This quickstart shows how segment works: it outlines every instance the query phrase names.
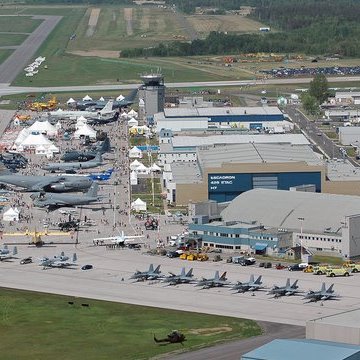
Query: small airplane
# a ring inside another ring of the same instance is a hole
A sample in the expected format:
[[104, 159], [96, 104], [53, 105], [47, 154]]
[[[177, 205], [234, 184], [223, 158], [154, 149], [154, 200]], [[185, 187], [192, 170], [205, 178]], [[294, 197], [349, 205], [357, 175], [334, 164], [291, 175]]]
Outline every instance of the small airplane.
[[161, 339], [157, 339], [154, 333], [154, 341], [157, 343], [169, 343], [167, 344], [174, 343], [181, 343], [183, 346], [183, 342], [186, 341], [186, 336], [177, 330], [173, 330], [172, 332], [168, 334], [166, 338]]
[[144, 236], [142, 235], [133, 235], [125, 236], [124, 231], [121, 231], [120, 235], [112, 237], [102, 238], [95, 238], [94, 241], [110, 241], [114, 244], [119, 245], [129, 245], [140, 244], [137, 242], [132, 241], [132, 240], [140, 238], [144, 238]]
[[340, 296], [335, 294], [333, 288], [334, 284], [332, 284], [327, 290], [325, 283], [322, 283], [322, 288], [318, 291], [314, 291], [310, 290], [305, 296], [303, 299], [305, 299], [309, 300], [308, 303], [311, 302], [323, 301], [328, 300], [337, 300]]
[[220, 287], [225, 286], [230, 284], [227, 280], [226, 276], [226, 272], [224, 272], [220, 277], [219, 275], [219, 271], [216, 271], [214, 277], [209, 279], [203, 278], [199, 281], [197, 283], [195, 286], [202, 286], [202, 289], [208, 289], [214, 287]]
[[114, 168], [111, 168], [107, 170], [100, 173], [92, 173], [88, 175], [88, 178], [93, 181], [106, 181], [110, 179], [112, 174], [114, 170]]
[[39, 193], [35, 193], [30, 196], [33, 201], [35, 207], [46, 208], [50, 211], [63, 207], [71, 207], [75, 206], [88, 205], [98, 201], [100, 199], [97, 195], [98, 190], [99, 186], [97, 183], [93, 183], [93, 185], [89, 188], [88, 192], [82, 195], [68, 194], [61, 194]]
[[238, 293], [243, 293], [248, 291], [252, 291], [252, 292], [260, 289], [263, 288], [261, 278], [262, 278], [261, 274], [255, 281], [254, 279], [254, 275], [251, 275], [249, 281], [247, 282], [238, 282], [230, 289], [235, 290], [237, 290]]
[[0, 175], [0, 183], [4, 184], [8, 184], [22, 188], [26, 189], [26, 191], [35, 192], [41, 191], [61, 193], [64, 192], [72, 192], [88, 190], [92, 186], [92, 181], [90, 178], [78, 176], [71, 177], [66, 175], [62, 176], [35, 176], [17, 175], [11, 174], [13, 175]]
[[[126, 107], [134, 103], [138, 90], [139, 89], [134, 89], [130, 94], [123, 99], [118, 101], [117, 100], [113, 101], [112, 106], [113, 109], [120, 109], [124, 107]], [[102, 109], [105, 105], [106, 101], [99, 100], [97, 101], [89, 100], [91, 101], [79, 101], [75, 104], [77, 109], [84, 110], [90, 107], [94, 107], [96, 109]]]
[[138, 270], [130, 277], [130, 279], [134, 279], [138, 281], [153, 280], [159, 279], [161, 276], [160, 265], [158, 265], [154, 270], [153, 264], [151, 264], [148, 271], [144, 271], [142, 272]]
[[4, 245], [4, 248], [0, 249], [0, 261], [5, 261], [10, 260], [16, 258], [15, 255], [17, 255], [17, 249], [16, 245], [13, 249], [12, 253], [10, 253], [10, 250], [9, 250], [7, 245]]
[[97, 153], [103, 154], [110, 151], [110, 141], [107, 137], [95, 151], [84, 151], [72, 150], [65, 152], [65, 154], [60, 158], [65, 162], [72, 162], [76, 161], [81, 162], [85, 162], [93, 159], [96, 157]]
[[83, 169], [95, 168], [103, 164], [101, 154], [98, 152], [96, 156], [93, 160], [82, 162], [78, 162], [56, 163], [51, 163], [44, 166], [43, 169], [49, 171], [53, 172], [58, 171], [73, 171]]
[[301, 293], [303, 291], [298, 290], [298, 284], [297, 286], [298, 280], [294, 281], [294, 282], [291, 286], [289, 277], [286, 282], [285, 286], [280, 286], [274, 285], [272, 289], [267, 293], [270, 295], [274, 295], [274, 298], [278, 298], [283, 296], [287, 296], [296, 295], [297, 293]]
[[168, 283], [168, 285], [175, 285], [185, 283], [189, 283], [193, 281], [193, 276], [192, 271], [193, 273], [193, 268], [191, 268], [186, 274], [185, 271], [185, 267], [183, 267], [181, 273], [178, 275], [176, 275], [170, 272], [170, 276], [167, 277], [163, 279], [163, 283], [164, 282]]
[[66, 261], [70, 258], [64, 255], [56, 256], [52, 257], [54, 258], [49, 258], [45, 257], [41, 259], [40, 260], [39, 266], [43, 266], [43, 269], [52, 268], [69, 268], [73, 266], [77, 266], [77, 256], [75, 252], [73, 255], [72, 262]]
[[99, 116], [97, 117], [107, 116], [116, 112], [112, 110], [113, 105], [113, 101], [111, 100], [106, 103], [106, 104], [101, 110], [97, 111], [87, 111], [69, 110], [65, 110], [59, 109], [55, 111], [52, 111], [48, 112], [48, 116], [53, 118], [62, 119], [77, 119], [77, 118], [82, 116], [86, 118], [88, 117]]

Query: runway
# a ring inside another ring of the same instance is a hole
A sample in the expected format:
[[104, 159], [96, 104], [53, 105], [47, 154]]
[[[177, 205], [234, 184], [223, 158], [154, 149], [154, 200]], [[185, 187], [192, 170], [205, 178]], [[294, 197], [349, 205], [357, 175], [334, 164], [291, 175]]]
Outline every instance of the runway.
[[[16, 47], [14, 51], [0, 66], [0, 85], [7, 87], [26, 66], [30, 62], [37, 51], [48, 36], [53, 30], [62, 18], [62, 16], [35, 15], [33, 16], [29, 15], [34, 19], [44, 20], [25, 40], [22, 44]], [[14, 22], [17, 16], [24, 16], [22, 15], [14, 15]], [[0, 97], [2, 94], [0, 91]]]

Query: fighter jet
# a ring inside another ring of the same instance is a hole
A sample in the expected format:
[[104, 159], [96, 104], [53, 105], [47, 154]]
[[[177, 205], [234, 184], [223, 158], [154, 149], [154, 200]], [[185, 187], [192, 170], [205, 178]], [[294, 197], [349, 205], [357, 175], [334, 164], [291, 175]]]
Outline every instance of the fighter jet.
[[335, 294], [333, 288], [334, 284], [332, 284], [327, 290], [325, 283], [322, 283], [322, 288], [318, 291], [314, 291], [310, 290], [305, 296], [303, 299], [305, 299], [309, 300], [308, 303], [311, 302], [323, 301], [328, 300], [338, 300], [336, 299], [340, 296]]
[[260, 289], [263, 288], [261, 280], [262, 276], [259, 276], [254, 282], [254, 275], [251, 275], [249, 281], [247, 282], [238, 282], [230, 289], [233, 290], [237, 290], [238, 293], [243, 293], [248, 291], [252, 291], [252, 292]]
[[88, 124], [93, 125], [102, 125], [107, 124], [118, 121], [120, 113], [119, 112], [115, 112], [112, 116], [106, 117], [88, 118]]
[[112, 174], [114, 170], [115, 169], [111, 168], [103, 172], [99, 173], [92, 173], [88, 175], [88, 178], [92, 180], [93, 181], [106, 181], [110, 179]]
[[72, 162], [76, 161], [81, 162], [86, 162], [95, 158], [97, 154], [98, 153], [103, 154], [110, 151], [110, 142], [109, 138], [106, 138], [98, 148], [94, 151], [84, 151], [72, 150], [65, 152], [65, 154], [60, 158], [65, 162]]
[[131, 279], [135, 279], [136, 281], [155, 280], [160, 278], [161, 276], [160, 265], [159, 265], [154, 269], [153, 264], [151, 264], [148, 271], [144, 271], [142, 272], [138, 270], [129, 278]]
[[62, 255], [58, 257], [56, 256], [52, 257], [54, 258], [49, 258], [45, 257], [41, 259], [40, 260], [39, 266], [43, 266], [43, 270], [50, 268], [69, 268], [73, 266], [77, 266], [76, 262], [77, 260], [77, 256], [75, 252], [73, 255], [72, 262], [68, 261], [69, 257]]
[[1, 249], [0, 250], [0, 261], [5, 261], [10, 260], [15, 258], [15, 255], [17, 255], [17, 249], [16, 245], [13, 249], [12, 253], [10, 253], [10, 250], [9, 250], [7, 245], [3, 245], [5, 246]]
[[168, 283], [168, 285], [175, 285], [185, 283], [189, 283], [193, 281], [193, 273], [192, 275], [193, 268], [191, 268], [186, 274], [185, 271], [185, 267], [183, 267], [181, 273], [178, 275], [176, 275], [170, 272], [170, 276], [167, 277], [163, 279], [163, 282]]
[[30, 196], [33, 200], [34, 206], [42, 208], [46, 208], [50, 211], [63, 207], [69, 207], [87, 205], [98, 201], [99, 199], [97, 193], [99, 185], [97, 183], [93, 183], [88, 192], [82, 195], [66, 194], [61, 194], [39, 193], [35, 193]]
[[106, 105], [99, 111], [85, 111], [63, 110], [59, 109], [55, 111], [52, 111], [48, 112], [48, 116], [52, 118], [61, 119], [77, 119], [77, 118], [82, 116], [86, 118], [92, 118], [95, 116], [99, 117], [112, 115], [116, 112], [112, 110], [113, 105], [113, 101], [111, 100], [106, 103]]
[[87, 169], [97, 167], [103, 164], [102, 160], [101, 153], [97, 153], [96, 157], [92, 160], [84, 162], [79, 162], [57, 163], [51, 163], [44, 166], [43, 169], [46, 170], [53, 172], [58, 171], [74, 171], [80, 169]]
[[140, 244], [134, 239], [144, 238], [144, 236], [142, 235], [131, 235], [125, 236], [124, 231], [121, 231], [120, 235], [112, 237], [102, 238], [95, 238], [94, 241], [110, 241], [114, 244], [119, 245], [129, 245]]
[[227, 280], [226, 276], [226, 272], [224, 272], [221, 276], [220, 278], [219, 273], [219, 271], [216, 271], [214, 277], [209, 279], [203, 278], [199, 281], [197, 283], [195, 286], [202, 286], [202, 289], [208, 289], [214, 287], [220, 287], [225, 286], [230, 284]]
[[294, 281], [294, 282], [291, 286], [290, 281], [290, 279], [288, 278], [285, 286], [280, 286], [274, 285], [274, 287], [267, 293], [270, 295], [274, 295], [274, 298], [278, 298], [284, 296], [296, 295], [297, 294], [303, 292], [299, 290], [298, 291], [298, 284], [297, 286], [298, 280]]
[[[121, 100], [116, 101], [118, 100], [113, 101], [112, 106], [113, 109], [120, 109], [124, 107], [126, 107], [134, 103], [138, 90], [139, 89], [134, 89], [130, 94], [123, 99]], [[106, 101], [102, 101], [100, 100], [96, 101], [90, 100], [92, 101], [78, 101], [76, 104], [76, 108], [80, 110], [84, 110], [92, 107], [96, 109], [103, 109], [106, 103]]]
[[88, 189], [92, 186], [92, 181], [89, 177], [73, 176], [33, 176], [17, 175], [14, 174], [10, 175], [0, 175], [0, 183], [14, 185], [14, 186], [26, 189], [26, 191], [35, 192], [41, 191], [50, 192], [60, 193], [65, 192], [83, 191]]

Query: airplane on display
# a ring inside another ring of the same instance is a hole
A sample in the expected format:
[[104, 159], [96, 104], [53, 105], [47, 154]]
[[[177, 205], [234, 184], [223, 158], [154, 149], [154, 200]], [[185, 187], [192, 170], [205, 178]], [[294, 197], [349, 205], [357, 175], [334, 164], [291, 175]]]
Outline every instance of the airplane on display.
[[145, 237], [142, 235], [133, 235], [125, 236], [124, 231], [121, 231], [120, 235], [112, 237], [102, 238], [97, 238], [93, 240], [96, 241], [110, 241], [114, 244], [119, 245], [130, 245], [141, 244], [138, 242], [132, 240], [143, 238]]
[[[135, 99], [137, 95], [138, 89], [134, 89], [129, 95], [125, 97], [121, 100], [117, 100], [113, 101], [112, 106], [113, 109], [120, 109], [124, 107], [126, 107], [133, 104]], [[76, 108], [80, 110], [84, 110], [92, 107], [96, 109], [103, 109], [106, 103], [106, 101], [98, 100], [96, 101], [92, 100], [88, 101], [84, 100], [85, 101], [78, 101], [76, 104]]]
[[10, 260], [16, 258], [15, 256], [17, 255], [17, 249], [16, 245], [13, 249], [12, 254], [9, 249], [7, 245], [3, 245], [5, 246], [1, 249], [0, 250], [0, 261], [5, 261]]
[[33, 199], [34, 206], [42, 208], [46, 208], [50, 211], [57, 209], [61, 207], [72, 207], [77, 206], [88, 205], [98, 201], [100, 199], [97, 195], [98, 190], [99, 186], [97, 183], [93, 183], [88, 192], [82, 195], [70, 194], [64, 194], [36, 193], [29, 196]]
[[77, 256], [75, 252], [73, 255], [72, 262], [69, 262], [69, 257], [64, 255], [63, 254], [59, 256], [54, 256], [53, 258], [49, 258], [45, 257], [41, 259], [40, 260], [39, 266], [43, 266], [43, 269], [52, 268], [70, 268], [79, 265], [75, 262], [77, 261]]
[[197, 282], [196, 286], [202, 286], [202, 289], [208, 289], [214, 287], [220, 287], [225, 286], [230, 284], [227, 280], [226, 276], [226, 272], [224, 272], [220, 277], [219, 275], [219, 271], [216, 271], [214, 277], [209, 279], [204, 278], [203, 279]]
[[103, 125], [115, 122], [119, 120], [120, 113], [119, 112], [115, 112], [112, 116], [107, 117], [89, 118], [88, 119], [88, 124], [91, 125]]
[[278, 298], [278, 297], [295, 295], [302, 292], [303, 291], [298, 290], [298, 280], [294, 281], [294, 283], [290, 285], [290, 279], [288, 278], [286, 282], [285, 286], [280, 286], [274, 285], [274, 287], [267, 293], [270, 295], [274, 295], [274, 298]]
[[238, 293], [243, 293], [248, 291], [252, 291], [252, 292], [260, 289], [263, 288], [261, 278], [262, 278], [261, 274], [255, 281], [254, 279], [254, 275], [251, 275], [249, 281], [247, 282], [238, 282], [230, 289], [235, 290], [237, 290]]
[[160, 278], [161, 277], [162, 277], [161, 273], [160, 268], [161, 265], [158, 265], [154, 270], [154, 268], [153, 264], [151, 264], [148, 271], [144, 271], [142, 272], [138, 270], [129, 278], [131, 279], [135, 279], [136, 281], [155, 280]]
[[0, 183], [5, 184], [9, 184], [18, 187], [26, 189], [26, 191], [35, 192], [41, 191], [50, 192], [60, 193], [65, 192], [72, 192], [88, 190], [92, 186], [92, 181], [89, 177], [75, 176], [37, 176], [17, 175], [11, 174], [13, 175], [0, 175]]
[[96, 157], [92, 160], [83, 162], [79, 162], [57, 163], [51, 163], [44, 166], [43, 169], [49, 171], [53, 172], [58, 171], [73, 171], [81, 169], [85, 169], [94, 168], [99, 166], [103, 164], [101, 154], [97, 153]]
[[308, 303], [313, 302], [329, 300], [337, 300], [340, 296], [335, 294], [333, 288], [334, 284], [332, 284], [327, 290], [325, 283], [322, 283], [322, 288], [318, 291], [314, 291], [310, 290], [305, 296], [303, 299], [305, 299], [309, 300]]
[[168, 283], [168, 285], [176, 285], [185, 283], [189, 283], [194, 281], [192, 271], [193, 273], [193, 268], [191, 268], [186, 274], [185, 271], [185, 267], [183, 267], [181, 272], [179, 275], [175, 275], [175, 274], [170, 272], [170, 276], [167, 277], [163, 279], [163, 283], [164, 282]]
[[111, 168], [107, 170], [100, 173], [92, 173], [88, 175], [88, 178], [92, 180], [93, 181], [106, 181], [110, 179], [112, 174], [114, 170], [115, 169]]
[[79, 117], [92, 118], [96, 116], [100, 118], [104, 116], [114, 115], [115, 111], [113, 110], [112, 109], [113, 105], [113, 101], [111, 100], [106, 103], [106, 104], [101, 110], [97, 111], [89, 111], [69, 110], [65, 110], [59, 109], [55, 111], [52, 111], [48, 112], [48, 116], [53, 118], [60, 119], [76, 119]]
[[103, 154], [110, 151], [110, 142], [109, 138], [106, 138], [98, 148], [97, 147], [95, 151], [89, 150], [91, 151], [84, 151], [74, 150], [66, 151], [64, 155], [60, 158], [65, 162], [71, 162], [75, 161], [82, 162], [86, 162], [95, 158], [97, 154], [98, 153]]

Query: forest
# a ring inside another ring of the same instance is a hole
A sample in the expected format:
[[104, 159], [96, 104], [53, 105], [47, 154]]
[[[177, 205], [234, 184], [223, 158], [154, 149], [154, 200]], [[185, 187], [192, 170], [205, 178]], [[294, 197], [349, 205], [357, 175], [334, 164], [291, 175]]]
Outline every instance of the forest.
[[[250, 17], [267, 25], [276, 31], [264, 34], [246, 34], [242, 35], [215, 33], [210, 33], [206, 39], [190, 42], [177, 42], [163, 43], [150, 49], [126, 49], [120, 54], [124, 57], [145, 56], [178, 56], [220, 54], [233, 54], [247, 52], [300, 52], [312, 55], [335, 55], [349, 57], [360, 57], [360, 23], [357, 18], [360, 13], [360, 4], [358, 0], [301, 0], [295, 1], [273, 0], [179, 0], [176, 2], [178, 9], [187, 13], [192, 13], [197, 6], [213, 6], [223, 10], [239, 9], [239, 7], [247, 5], [256, 7]], [[175, 1], [165, 0], [170, 4]]]

